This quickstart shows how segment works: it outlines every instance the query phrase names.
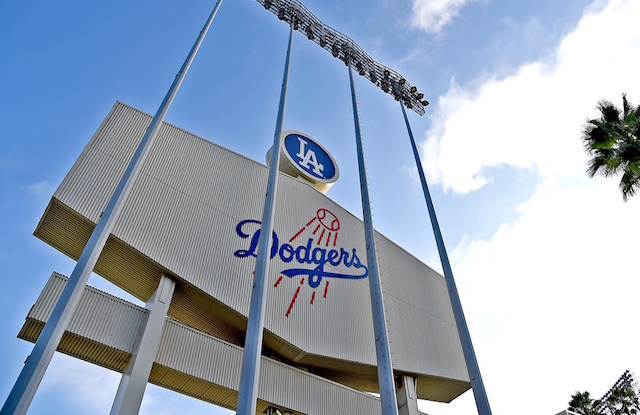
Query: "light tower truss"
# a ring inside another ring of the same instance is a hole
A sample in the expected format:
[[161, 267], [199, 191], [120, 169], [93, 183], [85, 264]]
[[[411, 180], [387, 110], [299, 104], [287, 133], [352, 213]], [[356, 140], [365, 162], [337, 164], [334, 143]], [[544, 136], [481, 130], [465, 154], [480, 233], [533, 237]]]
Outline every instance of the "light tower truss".
[[601, 402], [606, 403], [613, 392], [617, 388], [629, 389], [633, 390], [637, 387], [637, 383], [634, 379], [634, 374], [627, 369], [623, 374], [605, 394], [600, 399]]
[[368, 79], [386, 93], [390, 94], [398, 101], [402, 100], [406, 107], [411, 109], [419, 115], [424, 115], [425, 111], [424, 107], [430, 103], [424, 99], [424, 94], [418, 91], [417, 87], [412, 85], [399, 73], [375, 61], [355, 42], [350, 38], [323, 23], [298, 0], [256, 0], [264, 7], [282, 20], [293, 26], [293, 29], [303, 34], [346, 64], [351, 63], [352, 67], [362, 76]]

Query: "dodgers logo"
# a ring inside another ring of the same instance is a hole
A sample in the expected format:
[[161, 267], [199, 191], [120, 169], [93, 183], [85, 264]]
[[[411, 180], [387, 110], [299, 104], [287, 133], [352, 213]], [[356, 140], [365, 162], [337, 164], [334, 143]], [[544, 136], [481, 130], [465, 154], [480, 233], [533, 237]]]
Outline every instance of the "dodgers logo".
[[[280, 271], [280, 277], [273, 286], [277, 288], [285, 276], [291, 279], [295, 277], [302, 277], [286, 313], [287, 318], [292, 310], [305, 279], [313, 291], [311, 297], [310, 304], [314, 303], [316, 295], [316, 290], [324, 280], [323, 298], [326, 298], [330, 279], [334, 278], [351, 280], [366, 278], [368, 274], [368, 268], [363, 264], [358, 256], [355, 248], [348, 250], [337, 246], [338, 232], [340, 228], [340, 223], [337, 217], [329, 210], [322, 208], [317, 210], [316, 215], [307, 222], [299, 231], [289, 238], [288, 242], [281, 243], [276, 231], [272, 232], [272, 240], [270, 258], [279, 257], [281, 261], [292, 266]], [[240, 258], [257, 257], [257, 249], [260, 230], [249, 231], [257, 225], [261, 225], [260, 221], [249, 219], [237, 223], [236, 232], [240, 238], [250, 240], [248, 249], [239, 249], [234, 252], [234, 256]], [[306, 241], [297, 246], [293, 245], [294, 241], [301, 237], [310, 230], [311, 236], [307, 237]], [[328, 264], [335, 267], [345, 268], [350, 271], [343, 273], [325, 269]]]
[[309, 138], [297, 133], [288, 133], [284, 139], [284, 146], [288, 155], [301, 171], [314, 178], [324, 180], [331, 180], [336, 174], [336, 170], [334, 162], [329, 154], [318, 144]]

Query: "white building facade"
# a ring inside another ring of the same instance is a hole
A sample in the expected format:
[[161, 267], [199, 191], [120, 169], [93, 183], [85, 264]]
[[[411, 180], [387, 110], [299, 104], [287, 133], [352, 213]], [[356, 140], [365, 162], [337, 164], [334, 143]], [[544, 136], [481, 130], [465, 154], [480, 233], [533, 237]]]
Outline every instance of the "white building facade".
[[[149, 381], [228, 408], [234, 408], [263, 203], [267, 177], [267, 167], [171, 125], [164, 124], [119, 219], [96, 265], [95, 272], [145, 302], [152, 298], [163, 275], [176, 282]], [[376, 392], [378, 387], [363, 226], [361, 221], [307, 183], [282, 173], [278, 185], [276, 217], [273, 234], [258, 411], [273, 405], [293, 413], [379, 413], [379, 401], [365, 392]], [[375, 234], [394, 374], [415, 382], [414, 398], [449, 402], [471, 387], [444, 278], [382, 235]], [[34, 234], [76, 260], [152, 117], [121, 103], [116, 103], [54, 194]], [[69, 327], [59, 350], [114, 370], [123, 371], [135, 348], [138, 327], [147, 311], [104, 293], [100, 295], [87, 288], [85, 311], [76, 311], [88, 324]], [[33, 342], [47, 316], [46, 310], [65, 278], [55, 273], [26, 321], [20, 336]], [[107, 315], [123, 316], [114, 320], [104, 321]], [[97, 311], [106, 306], [110, 312]]]

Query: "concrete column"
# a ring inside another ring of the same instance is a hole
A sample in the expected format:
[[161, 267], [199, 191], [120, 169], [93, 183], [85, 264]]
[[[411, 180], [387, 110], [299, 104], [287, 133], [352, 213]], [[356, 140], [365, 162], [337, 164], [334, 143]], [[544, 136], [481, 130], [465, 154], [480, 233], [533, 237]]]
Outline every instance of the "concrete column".
[[404, 375], [398, 378], [401, 382], [401, 386], [397, 388], [396, 392], [399, 411], [399, 415], [419, 415], [417, 403], [417, 393], [416, 391], [417, 383], [416, 379], [410, 376]]
[[144, 307], [149, 311], [131, 358], [123, 373], [113, 404], [110, 415], [131, 415], [139, 412], [144, 393], [157, 352], [162, 334], [166, 315], [170, 304], [175, 287], [175, 282], [165, 275], [163, 275], [156, 291]]

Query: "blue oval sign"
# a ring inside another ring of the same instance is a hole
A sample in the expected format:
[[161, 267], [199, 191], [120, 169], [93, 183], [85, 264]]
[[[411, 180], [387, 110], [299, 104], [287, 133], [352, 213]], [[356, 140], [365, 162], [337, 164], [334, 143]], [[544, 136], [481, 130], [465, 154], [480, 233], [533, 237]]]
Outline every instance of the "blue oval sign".
[[337, 170], [334, 160], [326, 150], [312, 139], [299, 133], [288, 132], [284, 139], [284, 146], [287, 154], [296, 167], [303, 173], [312, 179], [324, 181], [330, 181], [335, 178]]

